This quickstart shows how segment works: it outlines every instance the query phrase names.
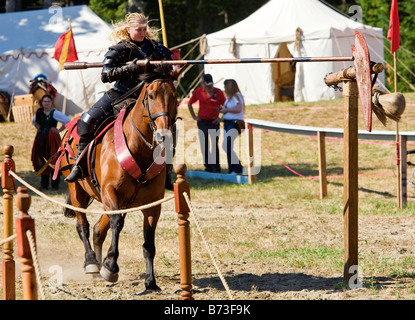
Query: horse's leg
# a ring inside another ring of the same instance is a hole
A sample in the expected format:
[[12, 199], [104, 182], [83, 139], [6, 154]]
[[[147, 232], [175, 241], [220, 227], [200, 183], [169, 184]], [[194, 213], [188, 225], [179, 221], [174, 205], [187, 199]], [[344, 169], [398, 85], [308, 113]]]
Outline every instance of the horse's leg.
[[76, 227], [78, 234], [82, 241], [84, 245], [85, 251], [85, 264], [84, 262], [85, 273], [89, 274], [90, 273], [99, 273], [99, 264], [96, 258], [95, 252], [92, 249], [89, 239], [89, 224], [86, 217], [85, 213], [76, 212], [77, 219], [77, 223]]
[[[86, 214], [76, 211], [75, 212], [77, 220], [76, 223], [76, 227], [78, 234], [84, 245], [85, 253], [85, 260], [84, 267], [86, 273], [99, 273], [98, 262], [94, 252], [92, 249], [89, 239], [89, 223], [87, 219]], [[81, 208], [87, 208], [89, 200], [89, 196], [81, 187], [78, 183], [72, 183], [67, 185], [71, 196], [71, 201], [73, 206]]]
[[154, 258], [156, 253], [155, 240], [155, 232], [160, 214], [161, 210], [161, 205], [147, 209], [143, 210], [144, 218], [143, 230], [144, 236], [143, 253], [146, 263], [146, 267], [145, 286], [147, 290], [162, 290], [157, 286], [154, 274]]
[[110, 282], [116, 282], [118, 279], [119, 266], [118, 268], [117, 260], [119, 255], [118, 247], [119, 239], [119, 235], [124, 225], [124, 217], [120, 214], [115, 214], [109, 216], [110, 225], [112, 233], [112, 237], [111, 244], [108, 251], [107, 256], [104, 260], [100, 272], [101, 276], [105, 279]]
[[110, 226], [109, 220], [109, 216], [107, 215], [102, 215], [99, 220], [95, 225], [93, 231], [93, 239], [94, 249], [96, 256], [96, 258], [100, 265], [101, 267], [102, 261], [102, 246], [105, 240], [108, 230]]

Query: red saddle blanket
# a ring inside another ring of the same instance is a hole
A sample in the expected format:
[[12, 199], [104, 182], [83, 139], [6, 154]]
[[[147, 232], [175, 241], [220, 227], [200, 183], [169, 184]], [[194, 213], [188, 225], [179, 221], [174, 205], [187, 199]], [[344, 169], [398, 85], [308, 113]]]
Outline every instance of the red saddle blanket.
[[[61, 160], [67, 151], [70, 157], [75, 158], [75, 154], [70, 144], [71, 137], [77, 142], [79, 142], [79, 136], [76, 129], [77, 127], [77, 123], [81, 116], [78, 116], [74, 118], [64, 126], [68, 130], [68, 134], [64, 142], [59, 149], [57, 153], [59, 154], [58, 158], [56, 162], [53, 179], [56, 179], [60, 169]], [[116, 122], [113, 120], [103, 129], [102, 129], [91, 143], [95, 144], [100, 137]], [[89, 148], [90, 153], [93, 148]]]
[[[117, 158], [122, 168], [130, 174], [135, 179], [143, 183], [152, 179], [160, 173], [165, 167], [165, 149], [162, 148], [157, 158], [144, 173], [142, 171], [140, 167], [136, 162], [129, 149], [123, 130], [123, 123], [125, 118], [128, 113], [128, 108], [123, 108], [115, 120], [112, 121], [101, 130], [92, 142], [93, 146], [88, 148], [88, 152], [92, 154], [95, 145], [108, 129], [114, 126], [114, 144]], [[56, 162], [53, 179], [56, 179], [60, 169], [61, 160], [67, 151], [69, 155], [74, 158], [75, 156], [69, 141], [70, 141], [71, 137], [77, 142], [79, 142], [79, 136], [76, 129], [77, 122], [81, 116], [78, 116], [73, 119], [65, 126], [69, 133], [66, 137], [65, 141], [58, 150], [59, 156]], [[91, 162], [87, 165], [92, 169]], [[87, 157], [93, 161], [92, 157]]]

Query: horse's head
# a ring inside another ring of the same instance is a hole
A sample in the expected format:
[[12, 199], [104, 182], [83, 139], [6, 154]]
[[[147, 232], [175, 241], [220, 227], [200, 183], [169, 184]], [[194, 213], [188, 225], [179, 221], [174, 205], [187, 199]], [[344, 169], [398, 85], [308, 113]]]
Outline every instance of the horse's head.
[[163, 143], [165, 140], [167, 135], [171, 135], [176, 120], [177, 112], [177, 93], [173, 81], [177, 80], [180, 70], [172, 71], [172, 68], [168, 65], [162, 64], [155, 67], [151, 66], [147, 68], [147, 72], [141, 75], [140, 79], [145, 82], [143, 104], [145, 109], [145, 116], [148, 120], [150, 128], [153, 132], [153, 141], [157, 144]]

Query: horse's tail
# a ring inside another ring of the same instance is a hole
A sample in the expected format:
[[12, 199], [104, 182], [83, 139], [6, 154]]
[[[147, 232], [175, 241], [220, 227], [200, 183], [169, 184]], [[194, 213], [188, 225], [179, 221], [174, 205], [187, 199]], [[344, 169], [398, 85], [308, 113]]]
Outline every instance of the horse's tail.
[[[70, 209], [65, 207], [63, 211], [65, 217], [72, 218], [74, 218], [76, 215], [74, 210]], [[70, 198], [70, 193], [68, 192], [65, 203], [69, 205], [72, 205], [71, 196]], [[87, 207], [92, 203], [93, 199], [92, 197], [88, 196], [88, 203]]]

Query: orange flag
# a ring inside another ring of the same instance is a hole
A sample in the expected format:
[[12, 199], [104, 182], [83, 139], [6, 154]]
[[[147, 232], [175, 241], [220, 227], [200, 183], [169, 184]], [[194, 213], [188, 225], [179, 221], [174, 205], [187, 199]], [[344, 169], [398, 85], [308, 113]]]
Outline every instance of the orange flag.
[[393, 53], [399, 49], [400, 45], [400, 31], [399, 20], [398, 9], [397, 0], [392, 0], [391, 7], [390, 18], [389, 29], [387, 34], [387, 38], [392, 40], [391, 41], [391, 53]]
[[61, 35], [55, 44], [55, 50], [54, 57], [60, 64], [60, 70], [62, 70], [65, 62], [73, 62], [78, 60], [78, 58], [74, 40], [71, 25], [69, 29], [65, 34]]

